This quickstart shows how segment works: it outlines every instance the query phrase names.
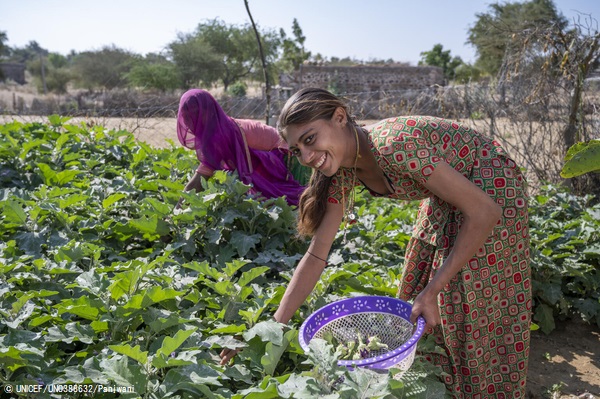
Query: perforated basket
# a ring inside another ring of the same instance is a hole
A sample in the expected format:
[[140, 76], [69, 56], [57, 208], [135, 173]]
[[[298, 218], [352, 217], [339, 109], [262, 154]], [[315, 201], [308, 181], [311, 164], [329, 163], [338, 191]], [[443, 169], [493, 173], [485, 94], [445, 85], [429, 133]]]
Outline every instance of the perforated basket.
[[404, 371], [408, 369], [413, 362], [418, 340], [422, 335], [425, 328], [425, 320], [419, 316], [415, 327], [410, 321], [411, 304], [396, 298], [380, 296], [358, 296], [334, 302], [325, 306], [311, 314], [300, 327], [299, 334], [299, 342], [302, 348], [307, 352], [310, 340], [314, 338], [322, 338], [326, 332], [330, 332], [338, 342], [348, 342], [357, 340], [359, 332], [362, 338], [377, 336], [381, 342], [388, 345], [388, 349], [384, 349], [369, 352], [369, 357], [358, 360], [339, 360], [338, 365], [352, 367], [360, 367], [384, 370], [394, 367]]

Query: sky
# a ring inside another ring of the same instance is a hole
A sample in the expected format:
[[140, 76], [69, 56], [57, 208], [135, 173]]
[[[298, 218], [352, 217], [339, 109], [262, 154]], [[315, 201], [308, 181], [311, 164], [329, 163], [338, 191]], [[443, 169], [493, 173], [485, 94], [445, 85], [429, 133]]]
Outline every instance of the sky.
[[[466, 43], [469, 29], [475, 24], [478, 14], [490, 11], [489, 5], [506, 1], [469, 0], [247, 0], [254, 19], [261, 30], [270, 29], [277, 31], [282, 27], [290, 38], [293, 19], [297, 19], [306, 38], [305, 48], [313, 54], [319, 53], [325, 57], [351, 58], [360, 60], [391, 59], [416, 65], [421, 58], [421, 52], [430, 50], [438, 43], [453, 56], [459, 56], [466, 62], [473, 63], [476, 58], [475, 48]], [[243, 0], [0, 0], [0, 31], [7, 33], [9, 47], [22, 47], [33, 40], [46, 50], [66, 55], [73, 50], [77, 52], [99, 50], [105, 46], [112, 45], [141, 55], [163, 51], [181, 33], [192, 33], [199, 24], [217, 18], [228, 24], [242, 25], [250, 22]], [[597, 31], [600, 18], [600, 0], [553, 0], [557, 8], [570, 21], [592, 17], [595, 21], [592, 27]]]

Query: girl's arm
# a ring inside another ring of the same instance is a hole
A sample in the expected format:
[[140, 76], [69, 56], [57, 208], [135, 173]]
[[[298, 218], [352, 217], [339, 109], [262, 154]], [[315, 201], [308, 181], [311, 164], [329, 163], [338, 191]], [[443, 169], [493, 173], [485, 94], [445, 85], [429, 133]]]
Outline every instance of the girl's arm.
[[274, 316], [275, 320], [285, 324], [290, 320], [296, 311], [304, 302], [313, 290], [323, 271], [326, 265], [325, 260], [327, 258], [333, 242], [342, 220], [343, 214], [343, 208], [342, 204], [338, 204], [328, 203], [324, 218], [312, 239], [307, 252], [300, 261], [286, 290], [279, 307]]
[[[317, 230], [310, 244], [307, 252], [300, 261], [286, 290], [279, 307], [274, 316], [276, 321], [286, 324], [312, 291], [326, 265], [325, 259], [326, 259], [343, 217], [343, 208], [341, 204], [336, 204], [328, 203], [323, 221]], [[220, 364], [225, 366], [237, 354], [238, 350], [234, 349], [223, 349], [220, 354], [221, 360]]]
[[454, 245], [444, 263], [435, 276], [415, 299], [411, 319], [414, 323], [417, 316], [422, 315], [427, 322], [427, 328], [440, 324], [441, 320], [438, 307], [437, 297], [446, 284], [460, 271], [484, 244], [492, 232], [502, 215], [502, 208], [480, 188], [450, 166], [444, 162], [440, 162], [424, 186], [438, 197], [459, 209], [464, 218]]

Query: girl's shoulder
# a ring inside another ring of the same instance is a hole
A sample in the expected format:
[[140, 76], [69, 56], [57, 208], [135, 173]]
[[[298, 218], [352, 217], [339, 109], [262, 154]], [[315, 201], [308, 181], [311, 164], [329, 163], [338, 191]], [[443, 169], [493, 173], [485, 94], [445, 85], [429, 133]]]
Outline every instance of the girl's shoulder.
[[459, 124], [456, 122], [450, 121], [439, 117], [420, 115], [410, 115], [408, 116], [398, 116], [384, 119], [377, 122], [366, 125], [364, 128], [369, 131], [379, 131], [392, 128], [395, 130], [403, 130], [407, 129], [410, 130], [417, 127], [421, 127], [430, 126], [435, 128], [443, 124]]
[[435, 132], [442, 134], [468, 133], [474, 135], [481, 135], [467, 123], [433, 116], [419, 116], [399, 116], [385, 119], [365, 127], [371, 137], [375, 140], [383, 138], [388, 138], [396, 136], [427, 137]]

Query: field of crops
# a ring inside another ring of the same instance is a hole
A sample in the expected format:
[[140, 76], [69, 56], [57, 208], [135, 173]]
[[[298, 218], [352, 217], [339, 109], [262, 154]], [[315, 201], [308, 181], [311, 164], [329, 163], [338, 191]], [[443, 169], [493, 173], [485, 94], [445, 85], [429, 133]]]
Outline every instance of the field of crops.
[[[442, 398], [445, 389], [437, 379], [438, 371], [418, 357], [412, 369], [401, 378], [361, 369], [351, 371], [337, 366], [332, 347], [318, 341], [307, 354], [298, 345], [298, 328], [310, 313], [329, 302], [354, 295], [394, 295], [402, 271], [403, 253], [417, 208], [415, 203], [401, 204], [358, 194], [359, 219], [348, 231], [347, 241], [337, 238], [326, 271], [314, 292], [287, 326], [272, 321], [286, 284], [308, 243], [294, 237], [295, 210], [282, 199], [264, 201], [248, 194], [248, 188], [233, 176], [218, 172], [201, 194], [181, 193], [197, 162], [192, 153], [179, 147], [155, 148], [136, 140], [131, 133], [72, 123], [66, 118], [51, 116], [47, 123], [7, 123], [0, 126], [0, 339], [0, 385], [9, 386], [41, 385], [47, 390], [35, 397], [86, 398], [93, 389], [95, 398], [411, 398]], [[580, 318], [600, 326], [600, 206], [550, 186], [532, 200], [531, 223], [536, 327], [548, 333], [559, 319]], [[219, 366], [219, 351], [240, 345], [244, 347], [229, 367]], [[439, 350], [425, 338], [419, 343], [422, 352]], [[48, 387], [63, 387], [80, 391], [50, 394]], [[180, 211], [173, 208], [182, 194], [186, 202]], [[14, 391], [10, 397], [32, 397]]]

